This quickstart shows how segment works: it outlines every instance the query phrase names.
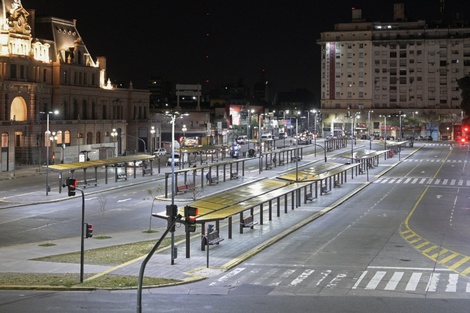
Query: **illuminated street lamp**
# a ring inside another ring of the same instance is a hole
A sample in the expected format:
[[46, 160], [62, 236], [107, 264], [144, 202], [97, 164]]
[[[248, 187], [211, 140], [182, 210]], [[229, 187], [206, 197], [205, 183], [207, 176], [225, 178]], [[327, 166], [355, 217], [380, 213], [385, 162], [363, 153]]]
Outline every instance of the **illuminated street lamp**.
[[117, 138], [115, 137], [117, 137], [117, 133], [116, 129], [113, 129], [111, 133], [111, 135], [113, 139], [114, 147], [114, 151], [113, 155], [114, 157], [117, 156], [116, 143]]
[[50, 190], [49, 181], [48, 183], [49, 169], [49, 147], [51, 143], [51, 139], [50, 137], [51, 133], [49, 127], [49, 115], [51, 114], [55, 114], [55, 115], [59, 114], [58, 110], [54, 110], [56, 111], [40, 112], [40, 114], [46, 114], [46, 135], [45, 139], [46, 143], [46, 196], [47, 196]]
[[[175, 169], [174, 165], [175, 155], [174, 145], [175, 139], [175, 122], [177, 117], [182, 117], [179, 112], [167, 112], [164, 114], [172, 120], [170, 122], [172, 126], [171, 139], [172, 139], [171, 150], [171, 205], [174, 205], [176, 191], [175, 178]], [[174, 231], [171, 231], [171, 264], [174, 265], [174, 260], [176, 256], [174, 253]], [[180, 164], [181, 162], [181, 153], [180, 155]], [[188, 115], [187, 113], [182, 115]]]
[[185, 138], [186, 138], [185, 134], [187, 130], [187, 128], [185, 124], [182, 126], [183, 135], [182, 146], [186, 145], [185, 144]]
[[154, 152], [156, 149], [156, 142], [155, 138], [156, 139], [155, 135], [156, 131], [154, 126], [151, 126], [151, 128], [150, 132], [152, 137], [153, 145], [153, 150], [150, 151]]

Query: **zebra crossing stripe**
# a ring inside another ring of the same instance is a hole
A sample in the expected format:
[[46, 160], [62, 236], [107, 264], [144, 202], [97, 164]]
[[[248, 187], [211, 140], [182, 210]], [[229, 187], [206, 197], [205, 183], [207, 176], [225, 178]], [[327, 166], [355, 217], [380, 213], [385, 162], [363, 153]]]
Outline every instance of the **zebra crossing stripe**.
[[366, 289], [376, 289], [378, 285], [384, 276], [385, 276], [386, 272], [384, 271], [377, 271], [369, 283], [365, 288]]
[[426, 292], [434, 292], [437, 290], [437, 286], [439, 281], [440, 275], [439, 273], [432, 273], [427, 285], [426, 289]]
[[244, 270], [246, 269], [244, 268], [237, 268], [227, 274], [221, 277], [217, 280], [216, 281], [209, 284], [211, 286], [217, 285], [218, 283], [227, 281], [229, 279], [232, 277], [233, 277]]
[[404, 272], [395, 272], [392, 277], [387, 284], [385, 288], [385, 290], [395, 290], [397, 286], [404, 274]]
[[450, 273], [449, 278], [445, 291], [446, 292], [456, 292], [457, 290], [458, 274], [451, 274]]
[[295, 286], [302, 282], [303, 281], [308, 277], [315, 271], [313, 270], [307, 269], [300, 275], [292, 281], [289, 285], [290, 286]]
[[282, 281], [283, 280], [287, 278], [295, 272], [296, 271], [292, 269], [284, 271], [277, 279], [276, 279], [269, 285], [272, 286], [278, 286]]
[[366, 275], [368, 271], [364, 271], [359, 278], [352, 288], [353, 289], [357, 289], [357, 288]]
[[427, 184], [432, 184], [433, 179], [431, 177], [429, 180], [428, 178]]
[[427, 180], [424, 178], [420, 180], [419, 184], [425, 184], [423, 183]]
[[450, 185], [455, 185], [456, 181], [457, 180], [453, 179], [450, 181]]
[[405, 288], [406, 291], [415, 291], [421, 278], [422, 274], [423, 273], [413, 273], [410, 278]]
[[466, 292], [470, 292], [470, 283], [467, 283], [466, 288]]
[[442, 183], [443, 185], [447, 184], [448, 180], [449, 179], [444, 179]]

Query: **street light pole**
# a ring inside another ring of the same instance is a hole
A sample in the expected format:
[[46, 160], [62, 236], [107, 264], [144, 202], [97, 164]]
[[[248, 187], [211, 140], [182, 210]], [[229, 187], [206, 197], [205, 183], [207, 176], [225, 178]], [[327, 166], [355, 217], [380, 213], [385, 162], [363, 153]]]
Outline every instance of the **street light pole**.
[[153, 126], [151, 126], [151, 130], [150, 131], [152, 139], [153, 148], [152, 150], [152, 146], [151, 149], [152, 153], [156, 150], [155, 135], [155, 127]]
[[116, 157], [117, 155], [116, 144], [116, 140], [117, 132], [115, 128], [114, 128], [111, 133], [112, 139], [113, 137], [113, 142], [114, 148], [113, 157]]
[[295, 155], [296, 159], [296, 182], [298, 182], [298, 163], [299, 159], [298, 142], [299, 141], [298, 134], [298, 121], [299, 115], [297, 115], [296, 120], [296, 151]]
[[59, 113], [56, 109], [55, 111], [41, 112], [39, 113], [44, 114], [46, 114], [46, 133], [47, 139], [45, 136], [45, 142], [47, 143], [46, 148], [46, 196], [47, 196], [50, 190], [49, 181], [48, 176], [49, 178], [49, 147], [51, 143], [50, 138], [49, 119], [49, 115], [52, 114], [57, 114]]

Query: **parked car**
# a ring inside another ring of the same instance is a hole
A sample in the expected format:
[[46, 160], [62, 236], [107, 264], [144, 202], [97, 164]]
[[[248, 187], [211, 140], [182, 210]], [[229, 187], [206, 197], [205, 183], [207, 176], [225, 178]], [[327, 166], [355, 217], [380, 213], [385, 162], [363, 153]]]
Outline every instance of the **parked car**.
[[167, 152], [165, 148], [158, 148], [160, 149], [156, 149], [154, 152], [154, 154], [158, 157], [163, 156], [167, 154]]
[[[181, 160], [180, 154], [178, 153], [174, 153], [174, 164], [179, 166], [181, 161], [186, 162], [188, 161], [188, 154], [183, 154], [184, 156], [184, 160]], [[171, 166], [172, 159], [171, 155], [170, 155], [167, 160], [167, 165]]]
[[244, 144], [248, 141], [248, 137], [245, 135], [240, 135], [242, 136], [238, 136], [236, 140], [237, 143], [240, 144]]
[[140, 160], [136, 161], [131, 161], [127, 162], [127, 166], [131, 166], [131, 167], [135, 166], [138, 167], [142, 166], [143, 162]]

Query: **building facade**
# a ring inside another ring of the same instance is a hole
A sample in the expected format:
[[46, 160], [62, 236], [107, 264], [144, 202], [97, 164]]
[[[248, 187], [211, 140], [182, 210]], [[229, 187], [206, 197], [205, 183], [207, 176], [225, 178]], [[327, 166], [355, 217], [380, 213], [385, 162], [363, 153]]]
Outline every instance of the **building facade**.
[[[459, 123], [463, 117], [460, 108], [461, 98], [457, 80], [470, 73], [470, 27], [461, 21], [429, 25], [423, 19], [415, 22], [406, 20], [403, 4], [395, 4], [394, 9], [394, 20], [390, 22], [369, 22], [362, 19], [362, 10], [352, 9], [352, 22], [336, 24], [333, 31], [323, 32], [317, 42], [321, 47], [321, 107], [323, 115], [323, 128], [333, 135], [354, 131], [357, 135], [371, 133], [392, 135], [394, 128], [387, 128], [386, 122], [389, 118], [389, 126], [410, 118], [418, 119], [414, 126], [414, 134], [431, 135], [437, 139], [444, 123]], [[395, 136], [399, 134], [395, 126]]]
[[129, 149], [138, 149], [138, 142], [132, 140], [128, 143], [129, 138], [139, 136], [143, 133], [150, 137], [148, 117], [149, 91], [133, 89], [132, 84], [127, 88], [117, 88], [111, 84], [106, 74], [106, 57], [93, 58], [79, 34], [75, 20], [71, 21], [48, 16], [36, 16], [35, 10], [26, 10], [19, 0], [11, 1], [2, 0], [0, 22], [0, 130], [1, 138], [0, 167], [2, 171], [11, 171], [21, 164], [38, 164], [63, 162], [67, 163], [87, 159], [100, 159], [118, 155]]

